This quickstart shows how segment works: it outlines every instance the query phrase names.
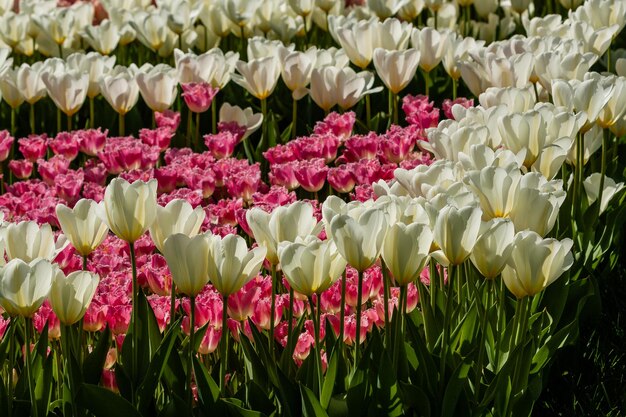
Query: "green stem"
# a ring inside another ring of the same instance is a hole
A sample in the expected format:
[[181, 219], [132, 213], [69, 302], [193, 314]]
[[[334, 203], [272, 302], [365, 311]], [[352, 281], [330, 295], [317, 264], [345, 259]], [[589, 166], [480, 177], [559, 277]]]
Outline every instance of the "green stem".
[[124, 136], [125, 134], [125, 115], [121, 113], [119, 114], [118, 123], [118, 132], [119, 136]]
[[475, 371], [476, 376], [476, 380], [474, 384], [475, 390], [475, 399], [478, 401], [480, 390], [480, 385], [483, 367], [483, 360], [485, 349], [485, 342], [487, 330], [487, 321], [488, 315], [491, 305], [491, 296], [494, 286], [493, 280], [488, 280], [481, 288], [487, 288], [486, 301], [484, 306], [480, 330], [481, 328], [481, 334], [480, 341], [478, 358]]
[[458, 79], [454, 78], [452, 81], [452, 96], [453, 100], [456, 100], [457, 96], [458, 83]]
[[276, 278], [276, 265], [272, 264], [271, 267], [271, 295], [270, 312], [269, 335], [269, 348], [271, 356], [274, 357], [274, 324], [275, 310], [276, 306], [275, 305], [276, 289], [277, 285]]
[[57, 110], [57, 133], [61, 132], [62, 130], [62, 116], [61, 111], [58, 107]]
[[72, 411], [72, 416], [77, 417], [78, 415], [75, 398], [77, 386], [76, 388], [77, 383], [74, 377], [74, 371], [71, 358], [72, 354], [72, 330], [71, 326], [65, 325], [61, 325], [61, 331], [62, 333], [61, 338], [62, 350], [65, 361], [64, 365], [67, 378], [66, 382], [68, 385], [68, 390], [70, 394], [70, 404]]
[[35, 103], [31, 103], [29, 107], [29, 121], [30, 129], [32, 134], [35, 134], [36, 130], [35, 125]]
[[386, 346], [389, 347], [391, 342], [391, 330], [389, 324], [389, 307], [390, 279], [388, 270], [383, 260], [381, 263], [381, 267], [383, 279], [383, 291], [384, 313], [384, 325], [385, 330]]
[[72, 117], [71, 115], [67, 115], [67, 120], [68, 132], [71, 132], [72, 130]]
[[171, 284], [170, 305], [170, 314], [169, 327], [173, 326], [176, 316], [176, 287], [174, 282], [172, 279]]
[[[407, 286], [403, 284], [400, 288], [400, 295], [398, 305], [398, 312], [400, 323], [399, 329], [401, 337], [402, 338], [398, 340], [403, 340], [404, 336], [404, 327], [406, 310], [407, 292]], [[397, 370], [399, 354], [400, 350], [398, 345], [394, 345], [393, 350], [393, 368]]]
[[187, 390], [187, 397], [189, 416], [193, 416], [193, 393], [192, 389], [193, 373], [193, 360], [194, 350], [195, 342], [194, 344], [195, 324], [195, 296], [190, 296], [190, 325], [189, 348], [188, 361]]
[[228, 327], [227, 323], [228, 315], [228, 295], [224, 295], [223, 298], [222, 326], [220, 353], [220, 391], [223, 397], [226, 393], [226, 382], [225, 378], [226, 374], [226, 369], [228, 365]]
[[25, 317], [25, 330], [26, 338], [25, 345], [26, 361], [25, 365], [31, 406], [31, 415], [34, 417], [38, 417], [38, 412], [35, 393], [35, 382], [32, 373], [31, 342], [33, 339], [33, 326], [31, 318]]
[[216, 102], [216, 98], [215, 96], [211, 104], [212, 124], [212, 134], [216, 134], [217, 132], [217, 111], [216, 106], [217, 108]]
[[[15, 337], [11, 337], [9, 340], [9, 369], [7, 381], [6, 383], [8, 392], [8, 407], [9, 415], [11, 415], [13, 408], [12, 409], [13, 401], [13, 371], [15, 367]], [[11, 327], [15, 326], [19, 323], [14, 316], [11, 320], [10, 325]], [[14, 336], [15, 332], [14, 330], [11, 336]]]
[[450, 332], [450, 324], [452, 313], [452, 301], [454, 297], [452, 284], [453, 285], [455, 276], [457, 272], [457, 266], [451, 265], [448, 268], [448, 282], [444, 290], [446, 294], [446, 305], [444, 313], [444, 322], [442, 343], [441, 347], [440, 368], [441, 388], [445, 387], [445, 376], [446, 368], [447, 350], [449, 342]]
[[360, 358], [360, 345], [361, 323], [361, 311], [362, 307], [361, 302], [362, 295], [363, 275], [364, 277], [363, 271], [358, 271], [358, 283], [357, 292], [356, 309], [355, 318], [356, 322], [355, 345], [355, 367], [358, 366], [358, 362]]
[[93, 97], [90, 97], [89, 100], [90, 121], [90, 125], [91, 129], [94, 129], [95, 127], [95, 109], [94, 107], [95, 101]]
[[290, 353], [292, 352], [292, 348], [291, 343], [292, 343], [293, 321], [293, 316], [294, 294], [294, 290], [290, 286], [289, 291], [289, 304], [288, 321], [287, 344], [286, 346]]
[[317, 380], [318, 384], [317, 385], [318, 395], [321, 395], [322, 389], [322, 369], [320, 357], [321, 352], [320, 347], [319, 337], [320, 333], [320, 298], [318, 294], [317, 300], [318, 298], [317, 309], [315, 306], [312, 296], [308, 296], [309, 303], [311, 310], [311, 317], [313, 322], [314, 328], [315, 351], [314, 355], [315, 368], [316, 366]]
[[598, 204], [598, 214], [601, 208], [604, 185], [606, 176], [607, 156], [607, 150], [610, 138], [610, 131], [605, 128], [602, 142], [601, 155], [601, 175], [599, 187], [597, 200]]
[[345, 318], [345, 312], [346, 304], [345, 306], [346, 298], [345, 300], [346, 288], [346, 276], [347, 274], [346, 269], [344, 269], [341, 280], [341, 290], [340, 313], [340, 322], [339, 339], [342, 344], [344, 340]]
[[195, 116], [195, 132], [194, 137], [195, 135], [195, 141], [196, 151], [200, 151], [201, 147], [200, 136], [200, 113], [196, 113]]
[[132, 305], [133, 307], [131, 316], [132, 328], [131, 327], [132, 335], [130, 342], [132, 350], [132, 362], [130, 374], [133, 375], [133, 380], [131, 381], [131, 385], [133, 404], [136, 404], [135, 378], [137, 374], [138, 348], [139, 330], [137, 313], [138, 305], [138, 293], [139, 289], [137, 280], [136, 259], [134, 246], [134, 242], [128, 242], [130, 255], [132, 274]]
[[428, 99], [429, 97], [430, 79], [430, 77], [429, 72], [425, 71], [423, 73], [425, 84], [425, 95]]
[[369, 127], [371, 120], [371, 101], [370, 94], [367, 94], [365, 98], [366, 108], [366, 125]]
[[187, 113], [187, 124], [185, 140], [185, 146], [188, 148], [192, 147], [191, 146], [191, 138], [192, 132], [191, 134], [192, 128], [192, 120], [193, 114], [188, 108]]
[[16, 120], [16, 110], [15, 108], [11, 108], [11, 133], [15, 138], [17, 125]]
[[292, 122], [291, 137], [293, 140], [296, 136], [297, 122], [297, 102], [294, 98], [292, 101]]

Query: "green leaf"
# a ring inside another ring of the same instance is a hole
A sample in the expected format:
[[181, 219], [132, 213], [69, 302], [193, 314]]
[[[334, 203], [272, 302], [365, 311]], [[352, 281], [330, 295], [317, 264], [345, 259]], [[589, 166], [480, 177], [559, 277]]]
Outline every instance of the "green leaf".
[[420, 416], [431, 416], [430, 398], [428, 396], [421, 388], [415, 385], [406, 383], [402, 381], [399, 381], [399, 393], [405, 407], [415, 410]]
[[451, 376], [446, 388], [443, 400], [442, 417], [450, 417], [458, 415], [456, 408], [461, 393], [468, 382], [467, 376], [472, 367], [471, 363], [462, 362], [455, 370]]
[[150, 361], [149, 366], [144, 376], [143, 381], [137, 390], [138, 410], [144, 414], [147, 410], [154, 396], [158, 384], [166, 366], [170, 354], [177, 340], [180, 329], [180, 324], [181, 318], [170, 327], [160, 345]]
[[236, 416], [247, 417], [261, 417], [265, 415], [260, 412], [244, 408], [242, 403], [238, 400], [233, 398], [229, 398], [220, 400], [221, 403], [225, 405], [228, 410], [228, 414]]
[[98, 384], [101, 378], [102, 372], [111, 343], [111, 336], [109, 327], [107, 326], [104, 331], [100, 333], [98, 341], [94, 349], [85, 359], [83, 365], [83, 374], [84, 382], [91, 384]]
[[78, 404], [92, 413], [97, 417], [109, 417], [113, 416], [136, 417], [141, 417], [141, 414], [134, 408], [132, 404], [122, 397], [105, 388], [89, 384], [82, 384], [78, 394]]
[[328, 365], [326, 373], [324, 379], [322, 391], [320, 398], [320, 403], [324, 409], [328, 409], [329, 402], [332, 396], [338, 369], [338, 360], [339, 352], [336, 350], [332, 355]]
[[15, 329], [17, 321], [15, 318], [11, 318], [8, 328], [6, 329], [1, 343], [0, 344], [0, 364], [5, 362], [10, 353], [9, 350], [9, 342], [14, 340]]
[[215, 406], [219, 399], [220, 393], [219, 387], [210, 375], [204, 366], [194, 354], [193, 361], [193, 365], [198, 391], [198, 399], [201, 406], [206, 413], [209, 414], [215, 411]]
[[303, 417], [328, 417], [328, 415], [312, 391], [304, 385], [300, 384], [301, 397], [302, 401], [302, 407]]

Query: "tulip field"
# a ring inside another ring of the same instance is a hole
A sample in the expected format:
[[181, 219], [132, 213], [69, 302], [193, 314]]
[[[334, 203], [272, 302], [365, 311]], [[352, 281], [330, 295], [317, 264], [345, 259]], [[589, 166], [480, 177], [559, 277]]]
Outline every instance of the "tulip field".
[[626, 111], [626, 0], [0, 0], [0, 416], [248, 416], [493, 416], [626, 416], [626, 267], [624, 262]]

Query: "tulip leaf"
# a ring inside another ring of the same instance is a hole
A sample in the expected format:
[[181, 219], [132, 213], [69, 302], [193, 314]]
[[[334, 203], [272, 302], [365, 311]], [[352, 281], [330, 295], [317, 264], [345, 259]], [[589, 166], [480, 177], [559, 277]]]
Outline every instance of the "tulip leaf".
[[35, 376], [35, 391], [34, 389], [36, 405], [38, 409], [38, 415], [45, 416], [48, 414], [48, 408], [51, 400], [53, 383], [52, 382], [52, 378], [53, 374], [52, 370], [54, 361], [54, 355], [48, 355], [45, 360], [42, 361], [42, 367], [39, 372]]
[[269, 389], [269, 377], [266, 369], [261, 359], [251, 343], [246, 337], [242, 336], [240, 340], [244, 352], [244, 356], [246, 360], [247, 372], [250, 376], [251, 379], [263, 384], [266, 389]]
[[380, 362], [376, 373], [377, 379], [375, 393], [376, 402], [372, 404], [372, 412], [379, 415], [398, 416], [402, 414], [402, 402], [398, 392], [396, 372], [386, 351], [382, 351], [380, 357]]
[[100, 333], [98, 341], [93, 350], [85, 359], [83, 365], [83, 374], [84, 382], [91, 384], [98, 384], [101, 378], [102, 373], [111, 342], [111, 335], [109, 327], [107, 326], [104, 331]]
[[325, 376], [324, 378], [322, 392], [320, 398], [320, 402], [323, 408], [327, 410], [335, 386], [335, 382], [337, 375], [339, 358], [338, 360], [339, 351], [335, 350], [332, 355], [328, 364]]
[[185, 410], [188, 407], [184, 399], [174, 393], [170, 395], [169, 400], [159, 414], [159, 417], [179, 417], [181, 414], [181, 410]]
[[6, 416], [10, 416], [11, 415], [9, 407], [8, 399], [8, 395], [4, 382], [3, 378], [0, 378], [0, 415]]
[[220, 402], [225, 405], [228, 410], [228, 414], [237, 416], [246, 417], [262, 417], [265, 415], [262, 413], [257, 411], [251, 410], [244, 408], [242, 403], [238, 400], [234, 398], [228, 398], [226, 399], [222, 399]]
[[431, 354], [426, 348], [425, 344], [421, 338], [418, 330], [409, 319], [407, 322], [407, 334], [411, 342], [411, 346], [414, 348], [419, 366], [412, 376], [412, 380], [422, 382], [418, 385], [427, 387], [427, 392], [434, 393], [437, 385], [439, 376], [438, 370], [434, 362]]
[[328, 417], [328, 415], [313, 392], [303, 384], [299, 384], [301, 393], [302, 405], [302, 409], [303, 417]]
[[[10, 341], [15, 341], [14, 337], [15, 333], [15, 329], [17, 326], [17, 321], [14, 317], [10, 322], [9, 326], [5, 331], [2, 341], [0, 344], [0, 363], [4, 363], [7, 358], [10, 354], [9, 345]], [[9, 358], [10, 361], [14, 358]]]
[[198, 400], [206, 414], [209, 415], [216, 412], [216, 405], [218, 402], [220, 394], [219, 387], [210, 375], [204, 365], [198, 360], [197, 356], [194, 355], [193, 360], [193, 367], [195, 375], [195, 379], [198, 389]]
[[182, 361], [178, 349], [173, 349], [169, 356], [166, 367], [163, 373], [163, 381], [169, 390], [174, 394], [184, 399], [185, 393], [186, 377]]
[[263, 413], [269, 415], [273, 413], [276, 409], [274, 402], [268, 397], [267, 392], [254, 381], [250, 380], [246, 385], [245, 396], [247, 399], [248, 404], [252, 409], [257, 410]]
[[169, 356], [174, 346], [178, 339], [178, 335], [180, 331], [180, 319], [170, 327], [157, 350], [150, 361], [149, 366], [141, 384], [138, 388], [137, 392], [138, 404], [138, 409], [142, 414], [146, 414], [149, 406], [153, 399], [156, 388], [167, 365]]
[[441, 417], [449, 417], [468, 414], [459, 411], [457, 405], [459, 401], [459, 398], [464, 388], [467, 384], [467, 379], [469, 372], [472, 368], [472, 364], [467, 362], [461, 362], [457, 367], [450, 377], [444, 394]]
[[425, 392], [418, 386], [401, 381], [399, 381], [398, 384], [399, 390], [399, 394], [402, 400], [403, 405], [406, 407], [417, 411], [418, 415], [427, 416], [432, 416], [430, 402], [431, 400]]
[[107, 389], [95, 385], [83, 383], [77, 397], [78, 405], [88, 410], [97, 417], [123, 416], [128, 417], [141, 417], [141, 415], [133, 406], [129, 401]]

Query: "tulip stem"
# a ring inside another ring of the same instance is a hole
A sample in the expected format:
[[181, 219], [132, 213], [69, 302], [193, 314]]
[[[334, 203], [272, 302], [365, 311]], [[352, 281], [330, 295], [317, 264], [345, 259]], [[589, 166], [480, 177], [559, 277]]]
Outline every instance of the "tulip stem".
[[57, 110], [57, 133], [60, 133], [62, 130], [62, 118], [61, 111], [58, 107]]
[[200, 142], [200, 113], [196, 113], [195, 116], [195, 130], [194, 134], [195, 138], [195, 143], [196, 151], [199, 152], [201, 147]]
[[185, 146], [188, 148], [192, 147], [191, 146], [191, 139], [192, 121], [192, 117], [193, 117], [192, 113], [188, 108], [187, 115], [187, 122], [185, 140]]
[[[398, 303], [398, 313], [400, 322], [399, 329], [400, 335], [404, 335], [404, 327], [406, 307], [407, 293], [407, 286], [403, 284], [400, 288], [400, 295]], [[399, 353], [399, 346], [394, 344], [393, 351], [393, 369], [397, 369]], [[403, 336], [402, 338], [396, 340], [403, 340]]]
[[174, 282], [172, 278], [171, 283], [170, 305], [170, 315], [169, 326], [170, 328], [173, 324], [175, 320], [176, 314], [176, 288]]
[[95, 101], [93, 97], [90, 97], [89, 100], [90, 121], [90, 125], [91, 129], [94, 129], [95, 127], [95, 111], [94, 107]]
[[313, 322], [314, 328], [315, 352], [315, 365], [318, 378], [318, 395], [321, 395], [322, 389], [322, 377], [323, 379], [321, 361], [320, 357], [321, 353], [320, 346], [320, 310], [320, 297], [318, 293], [317, 298], [317, 304], [316, 309], [314, 312], [315, 304], [311, 295], [308, 297], [309, 303], [311, 310], [311, 317]]
[[[476, 379], [474, 385], [476, 402], [478, 401], [480, 390], [480, 383], [482, 378], [483, 360], [485, 348], [485, 342], [487, 330], [487, 322], [488, 314], [491, 304], [491, 294], [494, 288], [494, 284], [493, 280], [488, 280], [482, 283], [487, 285], [481, 285], [481, 288], [487, 288], [486, 301], [484, 307], [481, 325], [481, 334], [480, 341], [478, 358], [475, 371], [476, 375]], [[481, 295], [481, 302], [482, 300], [482, 293]]]
[[358, 283], [357, 292], [356, 309], [355, 318], [356, 322], [355, 343], [355, 367], [358, 366], [359, 357], [360, 351], [360, 344], [361, 322], [361, 304], [362, 292], [363, 276], [363, 272], [359, 270], [358, 273]]
[[72, 116], [68, 114], [67, 116], [67, 120], [68, 132], [71, 132], [72, 130]]
[[72, 416], [78, 416], [78, 412], [74, 398], [76, 391], [76, 381], [74, 377], [74, 371], [71, 358], [73, 354], [72, 349], [73, 342], [72, 337], [72, 327], [69, 325], [65, 325], [61, 324], [61, 346], [65, 362], [65, 371], [67, 378], [66, 383], [68, 386], [68, 390], [70, 394], [70, 404], [72, 411]]
[[14, 136], [16, 135], [16, 129], [17, 125], [16, 120], [16, 110], [13, 108], [11, 108], [11, 135]]
[[447, 348], [449, 343], [450, 331], [450, 323], [452, 312], [452, 300], [454, 296], [452, 286], [458, 267], [451, 264], [448, 268], [448, 283], [444, 290], [446, 294], [446, 304], [444, 314], [444, 318], [443, 335], [441, 348], [440, 367], [440, 382], [442, 391], [445, 386], [445, 374], [446, 370]]
[[217, 113], [216, 98], [215, 96], [211, 104], [212, 122], [212, 134], [216, 134], [217, 132]]
[[[529, 297], [525, 295], [522, 299], [518, 299], [516, 309], [516, 318], [518, 318], [516, 325], [513, 330], [514, 330], [515, 342], [513, 346], [509, 346], [509, 351], [511, 351], [519, 346], [520, 343], [523, 343], [523, 337], [527, 330], [529, 310]], [[512, 387], [511, 394], [508, 399], [507, 410], [506, 415], [513, 415], [513, 411], [511, 408], [513, 404], [513, 399], [517, 392], [519, 386], [518, 382], [518, 378], [520, 378], [521, 364], [524, 359], [522, 354], [518, 352], [517, 356], [512, 380], [511, 381]]]
[[131, 313], [132, 328], [131, 346], [132, 354], [131, 375], [133, 376], [133, 380], [131, 384], [132, 388], [132, 393], [133, 403], [136, 403], [135, 393], [135, 381], [138, 357], [138, 343], [139, 333], [137, 312], [138, 306], [138, 288], [134, 242], [128, 242], [130, 255], [132, 274], [132, 315]]
[[34, 134], [36, 129], [35, 128], [35, 107], [34, 109], [35, 103], [31, 103], [29, 107], [29, 122], [31, 133]]
[[607, 156], [607, 149], [609, 144], [610, 136], [610, 131], [605, 128], [602, 142], [601, 155], [601, 174], [599, 187], [597, 200], [598, 204], [598, 213], [601, 212], [603, 192], [606, 174]]
[[345, 306], [346, 281], [347, 269], [344, 269], [341, 280], [341, 290], [340, 313], [340, 322], [339, 339], [343, 344], [344, 339], [345, 317], [345, 312], [346, 304]]
[[188, 366], [188, 373], [187, 378], [188, 385], [187, 392], [188, 396], [187, 398], [188, 402], [189, 414], [191, 417], [193, 414], [193, 393], [192, 389], [193, 373], [193, 358], [195, 347], [194, 337], [195, 329], [195, 296], [190, 296], [190, 330], [189, 343]]
[[453, 100], [456, 100], [457, 97], [458, 81], [456, 78], [453, 78], [452, 83], [452, 94]]
[[289, 303], [288, 322], [287, 343], [286, 345], [289, 353], [292, 354], [292, 347], [291, 347], [293, 327], [293, 317], [294, 295], [294, 290], [290, 285], [289, 292]]
[[223, 298], [222, 325], [221, 341], [220, 364], [220, 391], [223, 397], [225, 396], [226, 390], [226, 369], [228, 365], [228, 328], [227, 324], [228, 314], [228, 295], [224, 295]]
[[293, 140], [296, 136], [297, 122], [297, 102], [294, 98], [292, 101], [292, 120], [291, 137]]
[[118, 132], [119, 136], [124, 136], [125, 134], [125, 115], [121, 113], [119, 114], [118, 123]]
[[270, 312], [269, 335], [269, 348], [271, 357], [274, 357], [274, 327], [275, 307], [276, 309], [275, 303], [276, 289], [277, 285], [276, 280], [276, 265], [272, 264], [271, 267], [271, 293]]
[[385, 330], [386, 346], [389, 347], [391, 342], [391, 330], [389, 324], [389, 303], [390, 281], [389, 272], [386, 266], [384, 261], [382, 261], [381, 266], [383, 281], [384, 321]]
[[[7, 378], [7, 387], [8, 395], [7, 395], [9, 415], [11, 415], [12, 411], [13, 397], [13, 372], [15, 365], [15, 345], [14, 336], [16, 330], [12, 329], [12, 333], [9, 342], [9, 349], [8, 366], [9, 366]], [[13, 327], [18, 325], [16, 318], [10, 318], [10, 326]], [[5, 336], [8, 332], [8, 328], [5, 332]]]
[[369, 128], [370, 125], [371, 119], [371, 103], [370, 94], [367, 94], [365, 98], [366, 110], [366, 124]]
[[33, 379], [32, 371], [31, 346], [31, 342], [33, 338], [33, 326], [32, 319], [28, 317], [25, 317], [25, 333], [26, 337], [25, 346], [26, 361], [25, 366], [26, 370], [26, 374], [28, 382], [28, 387], [31, 405], [31, 415], [34, 417], [38, 417], [38, 412], [35, 394], [35, 387]]

